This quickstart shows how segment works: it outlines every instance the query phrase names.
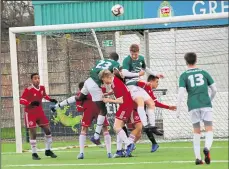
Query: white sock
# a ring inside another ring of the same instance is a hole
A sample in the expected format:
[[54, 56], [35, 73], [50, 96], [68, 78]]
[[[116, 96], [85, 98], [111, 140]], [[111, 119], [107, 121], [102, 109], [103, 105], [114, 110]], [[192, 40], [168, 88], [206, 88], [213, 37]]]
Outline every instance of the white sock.
[[37, 153], [37, 144], [36, 140], [30, 140], [30, 142], [32, 153]]
[[132, 134], [130, 134], [128, 139], [129, 139], [131, 143], [134, 143], [135, 139], [135, 136]]
[[125, 145], [127, 145], [131, 144], [131, 141], [127, 138], [126, 134], [123, 129], [120, 129], [118, 133], [116, 134], [119, 135], [119, 136], [123, 143], [124, 141]]
[[104, 132], [104, 139], [107, 151], [107, 153], [111, 153], [111, 137], [109, 133], [110, 132]]
[[209, 131], [205, 133], [205, 147], [209, 150], [210, 150], [213, 142], [213, 132], [211, 131]]
[[120, 150], [122, 150], [122, 144], [123, 142], [120, 138], [118, 134], [117, 136], [117, 140], [116, 143], [118, 152]]
[[45, 147], [46, 150], [51, 150], [52, 138], [52, 136], [50, 135], [46, 135], [45, 138], [45, 145], [46, 149]]
[[196, 133], [194, 133], [193, 140], [193, 145], [194, 151], [196, 158], [197, 159], [201, 160], [200, 149], [200, 139], [201, 135]]
[[86, 133], [82, 133], [82, 131], [79, 137], [80, 153], [84, 153], [84, 149], [86, 138]]
[[64, 107], [65, 106], [76, 102], [75, 96], [71, 96], [73, 97], [70, 97], [67, 99], [58, 104], [57, 105], [61, 107]]
[[95, 139], [99, 139], [102, 128], [104, 123], [105, 117], [106, 116], [98, 115], [96, 128], [95, 131], [94, 137]]
[[149, 123], [151, 126], [155, 126], [155, 114], [153, 109], [151, 109], [147, 108], [146, 112], [147, 114]]
[[148, 124], [145, 110], [144, 111], [144, 107], [139, 107], [137, 108], [138, 114], [143, 125], [144, 126], [146, 126]]

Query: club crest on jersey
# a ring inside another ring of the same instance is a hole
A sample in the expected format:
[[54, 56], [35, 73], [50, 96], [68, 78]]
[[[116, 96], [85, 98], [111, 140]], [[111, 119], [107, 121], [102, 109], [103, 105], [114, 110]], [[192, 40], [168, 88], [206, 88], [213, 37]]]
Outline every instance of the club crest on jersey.
[[33, 95], [36, 96], [36, 93]]
[[135, 116], [134, 118], [135, 120], [139, 120], [140, 119], [139, 116]]

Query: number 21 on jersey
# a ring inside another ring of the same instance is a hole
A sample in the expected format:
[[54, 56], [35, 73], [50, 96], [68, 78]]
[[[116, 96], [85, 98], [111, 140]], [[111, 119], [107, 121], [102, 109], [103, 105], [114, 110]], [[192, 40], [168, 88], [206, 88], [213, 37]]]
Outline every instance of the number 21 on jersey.
[[203, 75], [201, 74], [196, 74], [192, 75], [189, 75], [188, 78], [190, 82], [191, 86], [191, 87], [200, 86], [204, 84]]
[[109, 69], [109, 68], [112, 64], [113, 63], [109, 62], [103, 60], [98, 61], [100, 62], [96, 67], [96, 68], [105, 70], [108, 69]]

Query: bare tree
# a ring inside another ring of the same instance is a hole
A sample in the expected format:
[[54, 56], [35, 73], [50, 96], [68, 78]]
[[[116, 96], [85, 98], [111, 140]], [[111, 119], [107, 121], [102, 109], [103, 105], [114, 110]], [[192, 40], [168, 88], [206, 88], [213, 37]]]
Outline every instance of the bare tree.
[[34, 25], [34, 10], [31, 1], [1, 1], [2, 8], [1, 12], [2, 16], [1, 21], [2, 25], [1, 26], [2, 30], [8, 30], [9, 27], [27, 26], [31, 26]]

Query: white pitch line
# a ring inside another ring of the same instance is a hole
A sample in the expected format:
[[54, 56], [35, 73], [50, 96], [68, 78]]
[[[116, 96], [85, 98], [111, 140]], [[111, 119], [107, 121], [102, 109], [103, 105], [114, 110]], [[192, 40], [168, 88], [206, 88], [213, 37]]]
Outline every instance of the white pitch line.
[[[159, 149], [193, 149], [193, 147], [159, 147]], [[65, 151], [67, 148], [63, 150], [58, 150], [52, 149], [56, 151], [54, 152], [66, 153], [77, 152], [74, 150], [78, 150], [80, 148], [72, 148], [72, 151]], [[7, 152], [3, 153], [0, 154], [4, 155], [15, 155], [18, 153], [14, 152]], [[97, 151], [95, 148], [93, 151], [94, 152], [98, 152], [105, 151], [105, 149], [101, 148], [98, 147]], [[226, 149], [224, 148], [228, 149], [228, 147], [223, 147], [220, 146], [216, 147], [212, 147], [212, 149]], [[147, 150], [151, 148], [138, 148], [137, 146], [137, 150]], [[39, 152], [43, 152], [44, 150], [42, 149], [36, 150]], [[30, 153], [31, 153], [30, 150], [27, 152], [23, 152], [23, 154]], [[89, 149], [88, 148], [90, 149], [90, 147], [86, 147], [85, 149]]]
[[[149, 164], [172, 164], [189, 163], [194, 163], [194, 161], [153, 161], [149, 162], [137, 162], [121, 163], [96, 163], [74, 164], [33, 164], [17, 165], [6, 165], [2, 167], [9, 167], [7, 168], [14, 167], [48, 167], [65, 166], [101, 166], [118, 165], [132, 165]], [[213, 160], [212, 163], [228, 163], [229, 161], [227, 160]]]

